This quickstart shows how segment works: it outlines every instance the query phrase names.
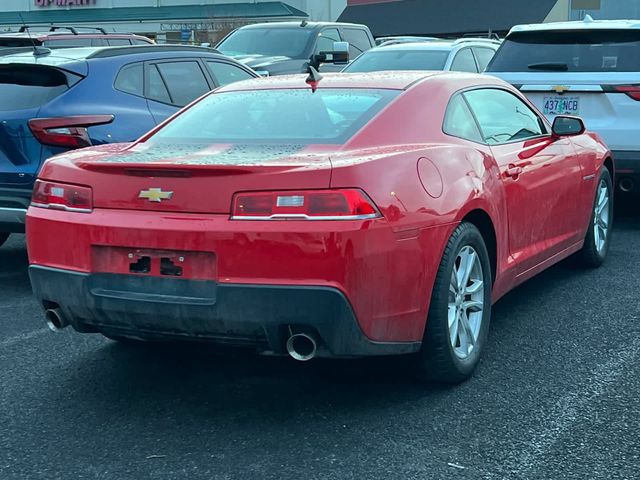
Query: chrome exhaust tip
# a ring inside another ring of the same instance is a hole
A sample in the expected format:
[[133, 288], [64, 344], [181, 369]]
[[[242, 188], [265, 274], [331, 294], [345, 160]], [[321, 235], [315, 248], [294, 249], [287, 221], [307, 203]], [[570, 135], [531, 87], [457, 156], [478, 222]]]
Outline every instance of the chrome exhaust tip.
[[309, 361], [315, 357], [317, 350], [317, 342], [312, 336], [304, 333], [300, 333], [298, 334], [294, 334], [289, 337], [286, 343], [287, 353], [294, 359], [300, 361]]
[[629, 192], [635, 189], [635, 185], [634, 181], [630, 178], [624, 178], [619, 181], [619, 187], [621, 191], [625, 192]]
[[49, 329], [54, 332], [57, 332], [69, 325], [62, 312], [58, 307], [53, 309], [46, 309], [45, 314], [46, 322]]

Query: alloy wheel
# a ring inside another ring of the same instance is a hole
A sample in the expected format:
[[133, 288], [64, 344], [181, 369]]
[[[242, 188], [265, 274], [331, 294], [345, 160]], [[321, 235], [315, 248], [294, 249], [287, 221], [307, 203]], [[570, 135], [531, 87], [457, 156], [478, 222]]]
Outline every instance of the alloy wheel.
[[484, 284], [482, 267], [479, 255], [473, 247], [468, 245], [461, 248], [456, 258], [451, 276], [449, 291], [448, 315], [449, 338], [454, 352], [459, 359], [467, 359], [477, 344], [482, 322], [484, 306]]
[[610, 193], [607, 183], [603, 180], [601, 180], [598, 187], [597, 195], [597, 199], [595, 203], [593, 219], [594, 239], [595, 247], [598, 253], [601, 253], [605, 247], [609, 231], [610, 217], [610, 210], [609, 206], [610, 200]]

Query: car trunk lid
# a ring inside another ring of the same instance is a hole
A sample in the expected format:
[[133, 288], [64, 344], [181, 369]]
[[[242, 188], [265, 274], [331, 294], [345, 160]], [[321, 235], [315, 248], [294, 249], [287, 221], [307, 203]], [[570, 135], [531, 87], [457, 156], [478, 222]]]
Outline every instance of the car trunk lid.
[[76, 157], [73, 162], [81, 171], [77, 182], [89, 185], [93, 188], [93, 203], [95, 208], [144, 210], [170, 212], [229, 214], [231, 206], [233, 194], [240, 191], [313, 189], [329, 188], [331, 172], [329, 153], [337, 148], [329, 145], [242, 145], [226, 144], [204, 145], [155, 145], [140, 144], [113, 155], [86, 155], [81, 151], [66, 157]]

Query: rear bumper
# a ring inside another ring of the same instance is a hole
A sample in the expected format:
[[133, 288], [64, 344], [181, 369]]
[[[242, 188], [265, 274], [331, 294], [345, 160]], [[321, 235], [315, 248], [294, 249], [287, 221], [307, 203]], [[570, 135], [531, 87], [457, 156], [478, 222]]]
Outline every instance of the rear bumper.
[[90, 274], [32, 265], [28, 270], [35, 295], [44, 306], [59, 306], [68, 320], [75, 329], [82, 332], [99, 332], [115, 335], [127, 335], [150, 339], [189, 339], [236, 345], [247, 345], [278, 354], [286, 354], [285, 344], [290, 330], [312, 332], [320, 341], [319, 355], [334, 357], [405, 354], [415, 352], [420, 348], [420, 342], [374, 342], [367, 338], [360, 329], [353, 310], [347, 299], [338, 289], [326, 287], [223, 284], [212, 281], [151, 277], [117, 274]]
[[29, 205], [31, 196], [31, 189], [16, 189], [0, 188], [0, 232], [8, 232], [23, 233], [25, 230], [25, 220], [27, 209]]

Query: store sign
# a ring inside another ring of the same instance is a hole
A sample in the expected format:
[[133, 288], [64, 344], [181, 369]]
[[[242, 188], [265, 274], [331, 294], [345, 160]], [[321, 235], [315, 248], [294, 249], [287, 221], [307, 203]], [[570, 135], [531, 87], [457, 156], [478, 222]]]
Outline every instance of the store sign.
[[34, 4], [36, 7], [40, 7], [59, 6], [63, 7], [72, 6], [79, 6], [96, 5], [96, 0], [34, 0]]

